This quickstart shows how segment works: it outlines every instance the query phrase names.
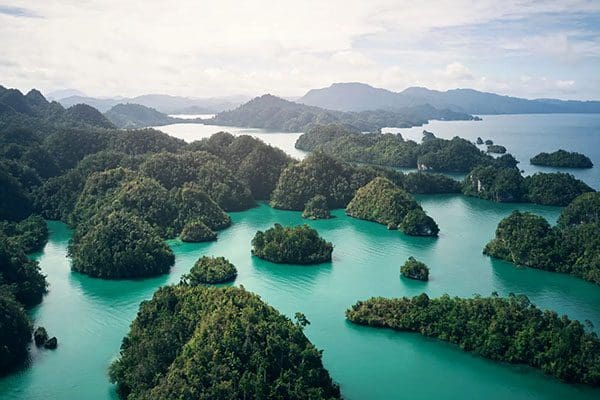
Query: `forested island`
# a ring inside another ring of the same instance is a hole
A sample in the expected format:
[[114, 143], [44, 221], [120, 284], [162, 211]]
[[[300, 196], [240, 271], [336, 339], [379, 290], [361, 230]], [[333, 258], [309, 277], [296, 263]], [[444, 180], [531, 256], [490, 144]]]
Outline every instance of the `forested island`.
[[193, 398], [216, 399], [340, 399], [340, 391], [322, 365], [321, 352], [314, 347], [302, 332], [302, 326], [308, 322], [303, 318], [295, 324], [262, 301], [258, 296], [240, 288], [218, 288], [199, 285], [179, 285], [160, 288], [149, 301], [144, 301], [121, 347], [120, 358], [110, 366], [110, 379], [117, 384], [117, 391], [122, 399], [136, 399], [143, 398], [181, 400]]
[[581, 194], [595, 191], [591, 187], [567, 173], [538, 173], [525, 177], [515, 168], [508, 168], [488, 166], [478, 166], [471, 171], [463, 181], [463, 191], [465, 195], [478, 197], [499, 202], [530, 202], [544, 205], [565, 206]]
[[331, 218], [331, 216], [326, 197], [320, 194], [316, 195], [307, 201], [302, 214], [302, 218], [310, 219], [314, 220], [319, 219], [327, 219]]
[[530, 163], [534, 165], [569, 168], [593, 168], [593, 163], [589, 158], [583, 154], [575, 152], [570, 152], [560, 149], [551, 153], [542, 152], [530, 159]]
[[223, 283], [233, 281], [237, 275], [237, 270], [233, 264], [223, 257], [212, 257], [204, 256], [196, 261], [190, 272], [182, 277], [182, 282], [187, 285], [212, 284]]
[[[444, 172], [468, 172], [477, 165], [506, 165], [512, 167], [516, 166], [516, 161], [510, 154], [498, 160], [483, 152], [474, 144], [467, 140], [458, 137], [448, 140], [424, 135], [423, 142], [419, 144], [411, 140], [404, 140], [400, 134], [384, 133], [373, 133], [365, 134], [341, 124], [315, 124], [297, 139], [295, 147], [305, 151], [320, 151], [340, 158], [346, 161], [371, 164], [392, 167], [402, 167], [417, 168], [422, 170]], [[510, 158], [515, 161], [509, 163]]]
[[407, 278], [424, 281], [429, 281], [429, 269], [427, 265], [411, 256], [401, 267], [400, 270], [401, 275]]
[[268, 94], [257, 97], [233, 110], [220, 112], [213, 118], [203, 122], [208, 124], [277, 130], [288, 132], [303, 132], [314, 124], [338, 123], [359, 131], [377, 132], [384, 127], [406, 127], [419, 126], [425, 124], [432, 119], [447, 120], [472, 120], [476, 118], [461, 112], [437, 109], [429, 105], [423, 105], [391, 109], [355, 112], [347, 112], [335, 111], [293, 102]]
[[184, 119], [171, 117], [152, 108], [138, 104], [128, 103], [124, 104], [117, 104], [103, 114], [116, 128], [129, 129], [134, 129], [178, 123], [191, 123], [202, 122], [202, 120], [196, 119]]
[[358, 189], [355, 195], [346, 208], [346, 214], [353, 217], [376, 222], [387, 225], [388, 229], [401, 229], [407, 234], [417, 236], [437, 236], [439, 229], [434, 220], [426, 214], [412, 196], [389, 180], [381, 177], [377, 177], [366, 185]]
[[515, 264], [551, 271], [568, 273], [600, 285], [600, 193], [585, 193], [578, 197], [562, 210], [557, 226], [553, 227], [543, 217], [530, 213], [523, 213], [516, 211], [500, 222], [496, 230], [495, 238], [485, 246], [484, 253], [493, 257], [505, 260]]
[[510, 295], [507, 299], [494, 295], [490, 297], [452, 298], [447, 295], [432, 300], [425, 293], [411, 298], [404, 297], [395, 299], [373, 298], [366, 301], [360, 301], [346, 311], [346, 316], [351, 322], [362, 325], [419, 333], [456, 344], [466, 351], [472, 352], [489, 359], [517, 364], [526, 364], [566, 382], [600, 386], [600, 341], [595, 333], [587, 331], [582, 323], [551, 311], [541, 311], [523, 295]]
[[293, 227], [285, 227], [276, 223], [273, 227], [264, 231], [258, 231], [252, 240], [252, 254], [260, 258], [276, 263], [299, 264], [316, 264], [331, 261], [333, 249], [332, 243], [328, 242], [319, 236], [318, 232], [307, 225], [301, 225]]

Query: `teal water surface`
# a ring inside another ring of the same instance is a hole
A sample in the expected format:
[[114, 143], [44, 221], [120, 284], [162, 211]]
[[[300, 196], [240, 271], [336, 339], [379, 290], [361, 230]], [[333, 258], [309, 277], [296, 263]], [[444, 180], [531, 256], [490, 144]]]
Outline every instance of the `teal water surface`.
[[[440, 224], [441, 234], [438, 239], [410, 237], [379, 224], [349, 218], [337, 209], [334, 219], [308, 222], [335, 245], [332, 263], [315, 266], [275, 265], [250, 256], [250, 241], [257, 230], [266, 228], [277, 222], [284, 224], [304, 224], [299, 212], [274, 210], [264, 204], [248, 211], [232, 214], [234, 225], [219, 233], [218, 242], [191, 245], [175, 240], [169, 242], [176, 254], [176, 264], [169, 275], [151, 279], [132, 281], [104, 281], [71, 272], [65, 250], [71, 233], [63, 223], [50, 222], [50, 241], [42, 253], [36, 255], [50, 283], [50, 292], [31, 313], [36, 325], [44, 325], [60, 342], [56, 351], [32, 351], [32, 367], [0, 379], [0, 399], [117, 399], [114, 388], [108, 381], [107, 367], [118, 354], [119, 345], [137, 311], [140, 301], [150, 298], [158, 286], [177, 282], [201, 255], [223, 255], [237, 266], [239, 274], [234, 284], [244, 286], [290, 317], [297, 311], [304, 312], [311, 323], [305, 330], [309, 339], [324, 352], [324, 362], [346, 399], [539, 399], [588, 399], [600, 397], [600, 390], [562, 383], [531, 368], [493, 362], [462, 351], [453, 345], [414, 334], [356, 326], [345, 321], [344, 311], [358, 300], [376, 296], [410, 296], [423, 292], [435, 297], [446, 293], [459, 296], [488, 295], [494, 290], [503, 295], [523, 292], [538, 306], [555, 310], [581, 320], [589, 320], [600, 328], [600, 287], [567, 275], [516, 267], [505, 262], [493, 261], [481, 254], [482, 247], [493, 235], [497, 223], [515, 208], [536, 212], [554, 223], [560, 212], [559, 208], [520, 204], [501, 204], [455, 195], [418, 197], [425, 209]], [[426, 283], [400, 279], [399, 267], [411, 254], [431, 267], [431, 280]]]

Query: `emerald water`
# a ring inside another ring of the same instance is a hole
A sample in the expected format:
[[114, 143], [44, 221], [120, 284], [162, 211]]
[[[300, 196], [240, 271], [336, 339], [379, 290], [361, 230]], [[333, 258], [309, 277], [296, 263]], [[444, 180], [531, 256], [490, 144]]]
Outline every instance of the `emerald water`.
[[[590, 320], [600, 332], [600, 287], [571, 276], [518, 267], [502, 261], [493, 261], [481, 253], [483, 247], [493, 236], [497, 223], [515, 209], [539, 213], [554, 224], [561, 208], [521, 204], [502, 204], [456, 195], [418, 196], [423, 208], [440, 224], [440, 238], [410, 237], [379, 224], [348, 218], [341, 209], [334, 212], [335, 219], [307, 222], [335, 246], [332, 263], [315, 266], [276, 265], [250, 256], [250, 242], [256, 231], [266, 229], [276, 222], [288, 225], [306, 223], [297, 212], [274, 210], [264, 204], [245, 212], [232, 213], [233, 226], [219, 233], [218, 242], [191, 244], [174, 240], [169, 242], [176, 255], [176, 263], [170, 274], [156, 278], [131, 281], [104, 281], [71, 272], [66, 253], [71, 232], [63, 223], [49, 222], [50, 240], [43, 251], [35, 255], [51, 286], [42, 303], [30, 312], [36, 326], [43, 325], [60, 341], [56, 351], [31, 349], [31, 367], [0, 379], [0, 400], [67, 399], [117, 399], [116, 393], [107, 376], [107, 367], [118, 354], [120, 343], [136, 313], [140, 302], [151, 297], [158, 286], [177, 282], [201, 255], [226, 256], [237, 266], [238, 276], [234, 283], [259, 294], [265, 301], [290, 317], [297, 311], [303, 312], [311, 322], [305, 331], [310, 340], [323, 351], [323, 361], [346, 399], [427, 399], [443, 397], [449, 399], [583, 399], [600, 398], [600, 389], [565, 384], [532, 368], [494, 362], [463, 351], [450, 344], [418, 335], [352, 325], [345, 320], [344, 311], [357, 301], [374, 296], [410, 296], [425, 292], [432, 296], [447, 294], [459, 296], [523, 293], [542, 309], [552, 309], [581, 321]], [[427, 263], [431, 270], [429, 283], [400, 279], [399, 267], [411, 255]], [[598, 169], [586, 171], [588, 183], [598, 182]], [[588, 153], [596, 164], [600, 163], [599, 148], [590, 148]], [[591, 128], [598, 134], [600, 119], [596, 116]], [[536, 148], [529, 147], [522, 152], [532, 153]], [[273, 136], [282, 141], [284, 136]]]

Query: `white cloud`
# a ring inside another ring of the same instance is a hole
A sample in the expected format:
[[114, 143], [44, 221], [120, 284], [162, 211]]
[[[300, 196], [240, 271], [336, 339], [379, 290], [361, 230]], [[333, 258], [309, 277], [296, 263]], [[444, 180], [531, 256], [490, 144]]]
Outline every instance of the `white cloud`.
[[[224, 0], [217, 2], [190, 0], [170, 1], [64, 0], [26, 1], [8, 0], [5, 4], [40, 18], [26, 18], [0, 13], [1, 84], [26, 89], [36, 86], [45, 91], [72, 87], [93, 95], [133, 95], [152, 92], [197, 96], [227, 95], [240, 93], [254, 95], [269, 92], [282, 95], [298, 95], [311, 88], [342, 81], [361, 81], [397, 90], [416, 85], [445, 89], [465, 85], [481, 88], [498, 88], [510, 93], [533, 95], [521, 81], [522, 70], [513, 75], [477, 66], [481, 60], [500, 64], [514, 62], [505, 57], [546, 57], [559, 65], [568, 53], [570, 60], [587, 60], [600, 54], [598, 41], [588, 36], [575, 40], [570, 32], [529, 34], [516, 41], [502, 36], [491, 41], [483, 37], [452, 32], [453, 28], [480, 26], [499, 20], [524, 21], [539, 14], [600, 12], [600, 1], [540, 1], [514, 0], [500, 3], [490, 0], [425, 1], [421, 2], [387, 0], [283, 1], [242, 1]], [[578, 92], [577, 84], [565, 85], [574, 78], [560, 71], [553, 71], [547, 85], [549, 95]], [[585, 88], [600, 98], [598, 85]], [[539, 79], [532, 78], [540, 88]]]

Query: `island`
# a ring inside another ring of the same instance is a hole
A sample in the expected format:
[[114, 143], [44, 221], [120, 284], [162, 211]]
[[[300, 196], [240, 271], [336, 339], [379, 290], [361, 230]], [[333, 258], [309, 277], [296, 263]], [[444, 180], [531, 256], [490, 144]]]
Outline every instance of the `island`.
[[[301, 317], [296, 324], [261, 300], [257, 295], [236, 287], [221, 288], [198, 285], [178, 285], [159, 288], [151, 300], [142, 302], [139, 312], [121, 346], [120, 356], [109, 368], [110, 380], [115, 383], [121, 399], [145, 398], [178, 399], [182, 398], [237, 399], [277, 398], [294, 400], [313, 399], [340, 399], [340, 391], [322, 364], [321, 353], [304, 335], [303, 328], [309, 321]], [[221, 358], [214, 354], [227, 354]]]
[[401, 266], [400, 270], [401, 276], [411, 279], [424, 281], [428, 281], [429, 277], [429, 269], [426, 264], [415, 259], [414, 257], [410, 256], [406, 262]]
[[327, 199], [322, 195], [316, 195], [307, 202], [304, 209], [302, 214], [302, 218], [314, 220], [319, 219], [327, 219], [331, 218], [330, 211], [327, 204]]
[[506, 147], [501, 145], [495, 144], [491, 145], [488, 145], [487, 148], [487, 152], [490, 153], [501, 154], [505, 154], [507, 151]]
[[224, 283], [234, 281], [237, 275], [237, 269], [233, 264], [223, 257], [213, 257], [203, 256], [196, 261], [189, 274], [184, 275], [181, 280], [185, 285], [213, 284]]
[[346, 214], [353, 217], [376, 222], [387, 225], [389, 229], [401, 228], [406, 234], [422, 236], [437, 236], [439, 229], [436, 223], [422, 211], [420, 206], [411, 195], [386, 178], [377, 177], [357, 191], [355, 195], [346, 208]]
[[264, 231], [258, 231], [252, 240], [252, 254], [257, 257], [276, 263], [297, 264], [317, 264], [331, 261], [332, 257], [333, 247], [332, 243], [328, 242], [319, 236], [318, 232], [307, 225], [301, 225], [293, 227], [284, 227], [276, 222], [275, 226]]
[[600, 192], [582, 194], [566, 207], [561, 213], [557, 226], [553, 227], [543, 217], [530, 213], [514, 212], [498, 224], [494, 239], [487, 244], [484, 249], [484, 254], [519, 265], [550, 271], [568, 273], [600, 285], [600, 270], [597, 263], [600, 258], [600, 214], [598, 206], [600, 202]]
[[555, 312], [539, 310], [525, 295], [511, 295], [507, 298], [498, 297], [495, 293], [489, 297], [459, 298], [446, 295], [431, 299], [424, 293], [412, 298], [405, 297], [396, 299], [376, 298], [358, 302], [345, 312], [347, 319], [355, 324], [413, 332], [443, 340], [458, 345], [462, 349], [493, 360], [528, 365], [566, 382], [600, 386], [600, 341], [595, 333], [587, 330], [583, 324]]
[[560, 149], [551, 153], [542, 152], [530, 159], [530, 163], [534, 165], [564, 168], [592, 168], [593, 164], [589, 157], [583, 154], [576, 152], [570, 152]]

